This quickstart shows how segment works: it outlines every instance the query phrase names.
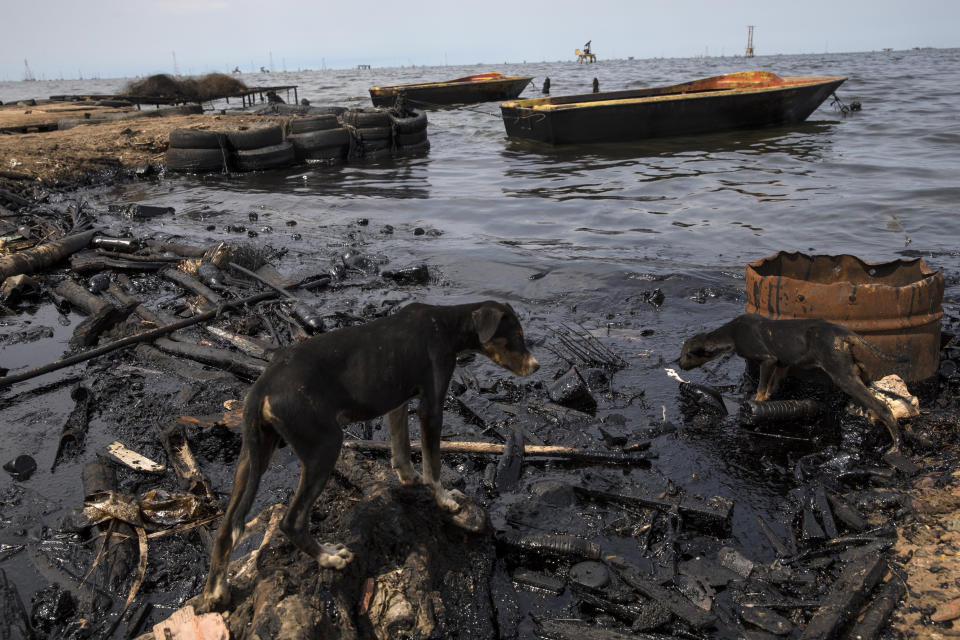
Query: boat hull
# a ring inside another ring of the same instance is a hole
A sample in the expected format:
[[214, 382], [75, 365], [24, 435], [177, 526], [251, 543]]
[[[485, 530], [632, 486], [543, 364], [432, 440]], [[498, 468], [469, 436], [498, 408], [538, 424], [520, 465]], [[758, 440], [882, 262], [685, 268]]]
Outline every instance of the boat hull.
[[445, 106], [457, 104], [468, 104], [515, 99], [523, 91], [533, 78], [524, 76], [473, 82], [432, 83], [369, 88], [373, 106], [382, 107], [390, 107], [394, 105], [400, 90], [404, 92], [407, 104], [417, 107], [426, 107]]
[[563, 97], [559, 99], [524, 100], [504, 103], [501, 108], [507, 135], [513, 138], [529, 139], [556, 145], [632, 141], [656, 137], [686, 135], [735, 129], [756, 128], [792, 124], [804, 121], [846, 78], [842, 77], [812, 78], [810, 82], [794, 82], [770, 87], [759, 86], [714, 90], [693, 88], [690, 92], [671, 90], [677, 87], [694, 88], [695, 83], [658, 88]]

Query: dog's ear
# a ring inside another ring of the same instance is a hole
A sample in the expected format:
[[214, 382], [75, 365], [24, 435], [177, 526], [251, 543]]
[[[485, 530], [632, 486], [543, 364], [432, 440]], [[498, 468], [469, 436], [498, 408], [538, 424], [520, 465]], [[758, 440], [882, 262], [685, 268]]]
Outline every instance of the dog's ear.
[[489, 305], [485, 305], [472, 313], [472, 320], [481, 344], [487, 343], [494, 335], [504, 314], [503, 310]]

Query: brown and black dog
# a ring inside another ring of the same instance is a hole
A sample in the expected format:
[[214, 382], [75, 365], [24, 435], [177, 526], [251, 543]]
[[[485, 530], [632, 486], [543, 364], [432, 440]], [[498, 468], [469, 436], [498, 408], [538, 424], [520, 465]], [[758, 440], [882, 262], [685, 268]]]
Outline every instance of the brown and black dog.
[[251, 388], [245, 400], [241, 449], [235, 474], [233, 492], [214, 543], [210, 571], [200, 605], [202, 609], [223, 609], [230, 601], [226, 575], [229, 557], [243, 530], [245, 517], [253, 502], [261, 477], [281, 440], [290, 445], [302, 464], [299, 484], [280, 526], [296, 547], [315, 558], [322, 568], [342, 569], [354, 556], [343, 544], [319, 544], [308, 531], [310, 513], [338, 459], [343, 438], [340, 426], [389, 414], [392, 465], [404, 485], [422, 481], [411, 463], [407, 403], [418, 396], [422, 449], [423, 483], [431, 490], [439, 506], [449, 512], [458, 512], [463, 493], [445, 490], [440, 483], [440, 444], [444, 399], [459, 354], [479, 351], [507, 370], [525, 377], [540, 367], [525, 345], [522, 327], [511, 306], [489, 301], [455, 306], [408, 305], [395, 314], [362, 325], [312, 337], [277, 354]]
[[898, 423], [889, 408], [872, 394], [867, 387], [871, 381], [862, 363], [869, 358], [896, 361], [900, 359], [882, 352], [868, 343], [858, 334], [843, 326], [820, 319], [799, 319], [773, 320], [757, 314], [745, 314], [712, 331], [696, 335], [684, 342], [678, 364], [684, 370], [695, 368], [725, 353], [732, 352], [746, 359], [758, 362], [760, 367], [756, 401], [766, 401], [775, 393], [790, 369], [820, 369], [843, 391], [875, 414], [887, 427], [893, 443], [890, 452], [900, 451], [901, 439]]

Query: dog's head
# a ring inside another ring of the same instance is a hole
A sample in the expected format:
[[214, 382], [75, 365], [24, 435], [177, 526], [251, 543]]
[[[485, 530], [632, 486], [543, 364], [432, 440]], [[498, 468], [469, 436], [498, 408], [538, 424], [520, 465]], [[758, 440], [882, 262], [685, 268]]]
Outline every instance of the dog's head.
[[687, 340], [683, 343], [678, 364], [681, 369], [686, 370], [698, 367], [718, 357], [724, 353], [730, 350], [729, 346], [724, 344], [714, 343], [711, 339], [710, 334], [699, 334]]
[[472, 313], [472, 320], [480, 345], [480, 351], [498, 365], [520, 376], [526, 376], [539, 369], [539, 364], [526, 347], [523, 330], [515, 312], [510, 305], [489, 301], [484, 303]]

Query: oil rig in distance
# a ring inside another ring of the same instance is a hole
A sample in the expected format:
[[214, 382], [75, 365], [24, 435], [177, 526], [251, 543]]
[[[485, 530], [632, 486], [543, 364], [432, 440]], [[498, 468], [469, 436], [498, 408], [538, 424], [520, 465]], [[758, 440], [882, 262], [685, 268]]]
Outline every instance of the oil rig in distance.
[[750, 25], [748, 28], [748, 38], [745, 53], [745, 58], [750, 58], [754, 57], [753, 36], [754, 30], [754, 26]]

